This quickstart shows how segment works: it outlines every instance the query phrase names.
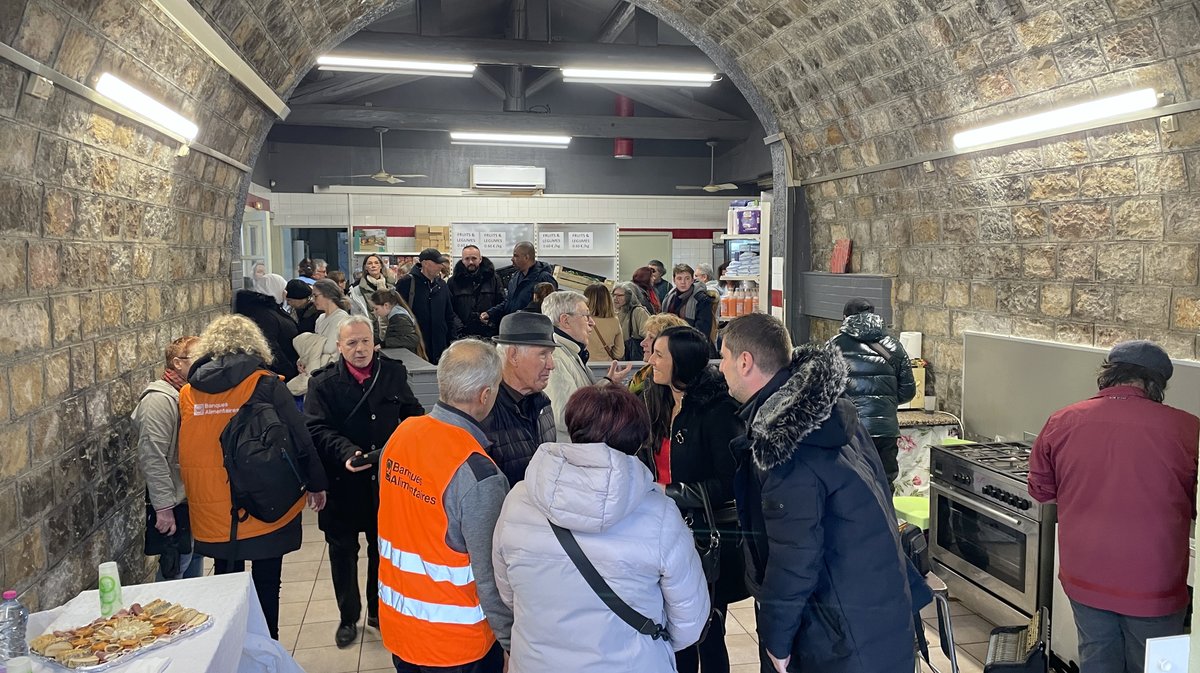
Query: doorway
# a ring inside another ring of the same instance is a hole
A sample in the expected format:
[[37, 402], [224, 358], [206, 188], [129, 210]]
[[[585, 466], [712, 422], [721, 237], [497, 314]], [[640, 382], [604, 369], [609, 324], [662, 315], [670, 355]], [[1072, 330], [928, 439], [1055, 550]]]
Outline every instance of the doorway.
[[646, 265], [649, 260], [654, 259], [661, 260], [668, 269], [672, 266], [672, 235], [667, 232], [642, 232], [621, 230], [619, 234], [619, 259], [618, 276], [623, 281], [630, 280], [634, 272], [638, 268]]

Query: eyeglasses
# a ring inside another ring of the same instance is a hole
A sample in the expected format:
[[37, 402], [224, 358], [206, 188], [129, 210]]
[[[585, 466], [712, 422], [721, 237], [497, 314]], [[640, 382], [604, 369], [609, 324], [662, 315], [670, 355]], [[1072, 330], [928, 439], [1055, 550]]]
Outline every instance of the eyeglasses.
[[568, 315], [584, 318], [589, 321], [593, 320], [593, 316], [590, 312], [584, 313], [573, 312], [569, 312]]

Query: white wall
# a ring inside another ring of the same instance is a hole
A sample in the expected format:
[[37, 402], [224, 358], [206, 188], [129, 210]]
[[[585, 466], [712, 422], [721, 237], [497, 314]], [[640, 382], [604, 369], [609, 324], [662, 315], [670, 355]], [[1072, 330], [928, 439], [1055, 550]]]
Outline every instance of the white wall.
[[[365, 188], [379, 193], [269, 193], [275, 225], [282, 227], [315, 227], [346, 228], [350, 226], [446, 226], [454, 222], [578, 222], [616, 223], [620, 229], [695, 229], [724, 231], [729, 197], [688, 196], [674, 197], [652, 196], [583, 196], [557, 195], [540, 197], [468, 196], [424, 190], [407, 193], [399, 188]], [[684, 262], [694, 265], [701, 261], [713, 263], [711, 240], [676, 239], [673, 244], [675, 260], [663, 260], [669, 268], [672, 263]]]

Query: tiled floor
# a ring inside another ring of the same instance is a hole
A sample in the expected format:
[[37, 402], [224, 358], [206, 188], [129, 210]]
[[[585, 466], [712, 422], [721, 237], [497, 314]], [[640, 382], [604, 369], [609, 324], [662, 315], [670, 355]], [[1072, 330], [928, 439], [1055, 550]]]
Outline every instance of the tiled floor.
[[[339, 623], [324, 539], [316, 524], [316, 516], [306, 510], [304, 522], [304, 543], [300, 550], [285, 556], [282, 577], [280, 617], [280, 640], [307, 673], [394, 673], [389, 652], [383, 647], [377, 630], [366, 627], [361, 618], [359, 623], [360, 637], [352, 646], [340, 650], [334, 643], [334, 633]], [[758, 673], [757, 642], [753, 604], [748, 600], [731, 606], [726, 621], [726, 640], [731, 662], [731, 673]], [[960, 673], [982, 673], [981, 659], [986, 655], [988, 635], [993, 626], [958, 603], [952, 603], [951, 611]], [[937, 628], [932, 604], [922, 612], [930, 645], [932, 662], [941, 673], [951, 673], [949, 663], [938, 647]], [[365, 544], [359, 567], [360, 585], [366, 582]]]

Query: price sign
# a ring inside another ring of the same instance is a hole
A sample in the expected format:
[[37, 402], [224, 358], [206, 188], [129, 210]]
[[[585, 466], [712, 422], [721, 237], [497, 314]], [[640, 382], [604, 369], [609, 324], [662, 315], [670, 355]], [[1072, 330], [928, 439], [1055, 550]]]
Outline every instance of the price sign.
[[490, 250], [507, 250], [509, 246], [507, 239], [507, 232], [480, 232], [480, 243], [481, 247]]
[[479, 243], [479, 232], [475, 231], [461, 231], [456, 229], [454, 232], [454, 242], [455, 250], [460, 250], [469, 245], [478, 247]]
[[564, 248], [564, 232], [539, 232], [539, 249], [547, 249], [560, 250]]
[[574, 250], [592, 250], [594, 237], [593, 232], [569, 232], [569, 249]]

